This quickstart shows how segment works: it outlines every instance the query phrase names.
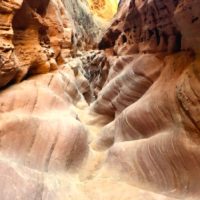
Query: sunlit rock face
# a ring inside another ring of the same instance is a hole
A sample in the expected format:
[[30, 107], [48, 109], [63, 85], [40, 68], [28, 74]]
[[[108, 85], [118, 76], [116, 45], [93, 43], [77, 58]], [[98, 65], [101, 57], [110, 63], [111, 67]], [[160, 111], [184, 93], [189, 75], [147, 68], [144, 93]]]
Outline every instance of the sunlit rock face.
[[85, 4], [77, 2], [64, 1], [66, 8], [61, 0], [54, 0], [50, 1], [44, 0], [39, 2], [32, 0], [16, 1], [2, 1], [0, 5], [0, 16], [1, 20], [0, 35], [0, 88], [11, 82], [19, 82], [27, 76], [44, 73], [57, 69], [59, 65], [63, 63], [65, 58], [75, 55], [77, 49], [81, 49], [84, 50], [93, 48], [98, 40], [99, 33], [100, 31], [90, 14], [89, 10]]
[[95, 15], [107, 20], [113, 19], [111, 18], [116, 14], [118, 6], [118, 4], [119, 0], [88, 0], [88, 1], [90, 8]]

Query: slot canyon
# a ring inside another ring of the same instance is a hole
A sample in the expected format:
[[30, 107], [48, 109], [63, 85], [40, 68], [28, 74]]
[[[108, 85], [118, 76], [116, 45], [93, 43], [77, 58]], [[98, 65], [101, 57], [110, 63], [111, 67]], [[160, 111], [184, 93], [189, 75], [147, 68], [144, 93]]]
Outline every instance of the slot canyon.
[[0, 0], [0, 200], [189, 200], [200, 200], [200, 136], [200, 0]]

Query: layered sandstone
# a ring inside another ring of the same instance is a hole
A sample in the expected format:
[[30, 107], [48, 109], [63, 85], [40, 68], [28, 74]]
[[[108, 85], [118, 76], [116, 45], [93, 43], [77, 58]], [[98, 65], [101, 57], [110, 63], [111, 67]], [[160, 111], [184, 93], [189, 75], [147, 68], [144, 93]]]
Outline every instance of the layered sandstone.
[[108, 149], [108, 155], [106, 168], [114, 168], [123, 178], [131, 184], [146, 188], [182, 199], [199, 199], [199, 193], [198, 186], [199, 184], [199, 152], [198, 148], [199, 142], [199, 73], [199, 49], [198, 40], [200, 11], [198, 7], [199, 1], [163, 1], [154, 0], [150, 1], [123, 1], [120, 5], [119, 11], [111, 26], [99, 44], [100, 49], [110, 49], [108, 54], [109, 66], [109, 73], [102, 89], [99, 94], [97, 99], [92, 106], [92, 109], [99, 113], [111, 116], [115, 119], [100, 131], [99, 137], [92, 145], [94, 149], [101, 151]]
[[199, 122], [200, 110], [200, 93], [199, 26], [200, 11], [198, 0], [123, 0], [119, 2], [118, 12], [99, 43], [99, 49], [93, 50], [103, 29], [109, 24], [103, 26], [92, 16], [92, 12], [103, 13], [106, 9], [100, 0], [97, 4], [96, 11], [90, 11], [87, 1], [55, 0], [44, 0], [40, 1], [32, 0], [2, 0], [0, 4], [0, 153], [0, 183], [1, 187], [0, 196], [2, 200], [33, 200], [37, 199], [48, 200], [112, 200], [116, 199], [127, 200], [133, 199], [162, 200], [196, 200], [200, 199], [199, 188], [200, 161], [199, 142], [200, 126]]
[[75, 43], [74, 47], [80, 49], [85, 50], [83, 49], [88, 50], [96, 47], [99, 40], [100, 40], [102, 29], [104, 25], [98, 21], [94, 18], [93, 19], [92, 13], [89, 7], [87, 0], [62, 0], [65, 6], [65, 10], [67, 11], [67, 15], [70, 21], [70, 23], [74, 28], [74, 35]]
[[[4, 86], [11, 82], [18, 82], [22, 80], [27, 76], [44, 73], [57, 69], [60, 64], [64, 63], [64, 59], [73, 55], [76, 54], [77, 48], [87, 49], [95, 45], [95, 40], [99, 34], [99, 29], [92, 18], [89, 13], [81, 13], [79, 2], [75, 7], [70, 7], [66, 10], [61, 0], [45, 1], [46, 0], [40, 2], [28, 0], [24, 1], [5, 1], [7, 0], [1, 2], [0, 6], [1, 30], [0, 34], [1, 39], [0, 48], [0, 68], [1, 72], [0, 79], [0, 87]], [[66, 5], [71, 5], [71, 2], [66, 2], [65, 0]], [[73, 9], [80, 10], [80, 13], [74, 11]], [[85, 24], [81, 29], [80, 24]], [[85, 28], [87, 24], [88, 29]], [[89, 41], [88, 38], [92, 38]]]

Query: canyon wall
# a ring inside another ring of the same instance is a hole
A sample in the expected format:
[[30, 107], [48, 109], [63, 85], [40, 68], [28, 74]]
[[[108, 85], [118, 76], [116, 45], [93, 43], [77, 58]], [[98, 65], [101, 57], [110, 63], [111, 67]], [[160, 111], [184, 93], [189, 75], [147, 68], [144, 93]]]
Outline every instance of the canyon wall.
[[200, 75], [199, 50], [200, 16], [199, 1], [195, 0], [166, 1], [156, 0], [147, 1], [131, 0], [121, 2], [117, 16], [113, 20], [112, 24], [99, 44], [99, 49], [104, 49], [108, 56], [107, 72], [107, 77], [101, 85], [102, 89], [98, 94], [98, 99], [92, 104], [92, 109], [99, 113], [113, 117], [114, 120], [102, 129], [97, 140], [93, 144], [95, 149], [102, 151], [108, 149], [107, 167], [114, 168], [122, 175], [123, 179], [134, 185], [138, 185], [139, 187], [150, 188], [154, 191], [161, 192], [182, 199], [188, 198], [199, 199], [199, 163], [200, 159], [199, 142], [199, 116], [200, 100], [199, 93]]
[[200, 196], [199, 192], [200, 156], [199, 148], [200, 120], [200, 62], [199, 58], [200, 48], [200, 12], [198, 0], [120, 0], [117, 12], [106, 31], [104, 23], [97, 20], [87, 1], [55, 0], [1, 0], [0, 5], [0, 164], [0, 196], [2, 200], [103, 200], [112, 200], [116, 199], [127, 200], [133, 199], [162, 200], [198, 200]]
[[81, 6], [82, 4], [76, 2], [65, 1], [67, 8], [67, 10], [60, 0], [48, 1], [50, 0], [39, 1], [41, 2], [28, 0], [30, 1], [3, 0], [0, 5], [1, 30], [0, 33], [0, 88], [11, 82], [19, 82], [27, 76], [44, 73], [57, 69], [59, 65], [65, 63], [64, 59], [73, 55], [76, 54], [77, 49], [89, 49], [95, 46], [95, 40], [98, 38], [99, 30], [92, 17], [84, 9], [89, 8]]
[[[101, 29], [103, 25], [101, 23], [94, 19], [91, 11], [88, 4], [87, 0], [62, 0], [64, 4], [71, 23], [74, 27], [75, 36], [78, 38], [78, 42], [75, 46], [83, 45], [83, 49], [89, 49], [94, 46], [95, 47], [100, 38], [101, 34]], [[83, 38], [85, 40], [85, 44], [80, 44], [83, 42]]]

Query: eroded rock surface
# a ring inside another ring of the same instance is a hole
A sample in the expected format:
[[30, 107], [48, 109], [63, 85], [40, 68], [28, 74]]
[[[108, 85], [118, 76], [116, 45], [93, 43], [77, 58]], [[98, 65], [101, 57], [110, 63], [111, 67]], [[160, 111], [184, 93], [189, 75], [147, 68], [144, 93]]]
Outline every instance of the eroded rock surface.
[[86, 1], [56, 0], [23, 0], [2, 0], [0, 4], [0, 160], [0, 199], [5, 200], [66, 200], [112, 200], [116, 199], [127, 200], [133, 199], [162, 200], [196, 200], [200, 198], [199, 189], [200, 159], [199, 142], [200, 126], [199, 122], [200, 110], [200, 91], [199, 26], [200, 12], [198, 0], [123, 0], [119, 2], [118, 12], [111, 24], [99, 43], [100, 50], [94, 48], [102, 30], [89, 8]]
[[113, 116], [114, 120], [103, 128], [100, 132], [99, 137], [93, 144], [93, 148], [103, 152], [107, 148], [109, 152], [106, 168], [115, 168], [117, 172], [121, 174], [123, 179], [134, 185], [141, 187], [150, 188], [154, 191], [161, 192], [180, 199], [199, 199], [199, 193], [197, 185], [199, 184], [199, 152], [198, 148], [199, 142], [199, 79], [199, 58], [198, 39], [200, 10], [197, 9], [198, 1], [161, 1], [154, 0], [150, 1], [123, 1], [120, 5], [119, 11], [111, 26], [98, 46], [102, 49], [110, 49], [107, 60], [112, 60], [109, 64], [109, 69], [108, 77], [96, 101], [92, 104], [92, 109], [99, 113]]
[[[64, 58], [76, 55], [77, 48], [85, 49], [89, 48], [93, 45], [95, 46], [94, 40], [97, 38], [99, 30], [98, 26], [95, 23], [89, 13], [82, 13], [80, 8], [85, 9], [77, 2], [75, 7], [72, 3], [65, 1], [66, 5], [72, 5], [72, 7], [65, 8], [61, 0], [46, 1], [44, 0], [39, 2], [30, 0], [18, 1], [2, 1], [0, 5], [1, 24], [0, 63], [0, 88], [11, 82], [18, 82], [22, 80], [27, 76], [49, 72], [58, 68], [60, 64], [64, 63]], [[81, 11], [79, 12], [74, 12], [74, 9]], [[81, 28], [81, 22], [84, 26]], [[76, 35], [78, 31], [80, 35]]]

